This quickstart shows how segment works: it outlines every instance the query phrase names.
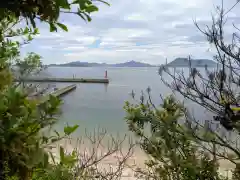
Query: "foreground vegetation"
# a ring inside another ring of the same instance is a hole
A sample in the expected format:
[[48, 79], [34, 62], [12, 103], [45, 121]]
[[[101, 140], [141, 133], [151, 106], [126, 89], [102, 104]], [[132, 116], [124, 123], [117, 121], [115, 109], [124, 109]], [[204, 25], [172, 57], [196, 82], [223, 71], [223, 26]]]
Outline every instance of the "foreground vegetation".
[[[101, 170], [101, 163], [104, 159], [121, 150], [122, 141], [117, 141], [113, 139], [103, 155], [96, 152], [101, 148], [103, 136], [107, 133], [99, 133], [90, 139], [92, 151], [88, 155], [82, 156], [81, 150], [75, 149], [68, 153], [61, 145], [55, 153], [51, 150], [58, 144], [69, 137], [78, 127], [77, 125], [67, 126], [63, 129], [63, 135], [53, 130], [52, 126], [57, 122], [61, 100], [51, 96], [48, 102], [38, 105], [36, 101], [29, 99], [28, 95], [34, 87], [30, 87], [23, 81], [14, 84], [17, 69], [19, 78], [22, 79], [32, 73], [38, 73], [44, 68], [41, 63], [41, 56], [31, 53], [23, 59], [20, 58], [20, 48], [22, 44], [29, 43], [39, 32], [35, 24], [37, 19], [49, 24], [51, 31], [56, 31], [58, 26], [67, 32], [67, 27], [58, 22], [59, 12], [77, 14], [86, 21], [91, 21], [90, 13], [99, 9], [89, 0], [78, 0], [73, 3], [79, 7], [79, 12], [71, 12], [71, 4], [65, 0], [47, 1], [32, 1], [30, 6], [22, 1], [13, 8], [2, 8], [0, 15], [0, 58], [0, 121], [1, 125], [0, 136], [0, 179], [29, 180], [52, 180], [59, 179], [63, 180], [88, 179], [120, 179], [127, 164], [127, 159], [131, 156], [134, 145], [130, 144], [126, 154], [122, 152], [116, 168], [106, 171]], [[168, 86], [212, 112], [216, 115], [214, 119], [220, 121], [215, 129], [209, 121], [198, 120], [194, 119], [182, 103], [178, 101], [172, 96], [162, 98], [162, 105], [158, 107], [152, 103], [150, 88], [146, 95], [142, 95], [139, 103], [134, 104], [126, 103], [124, 108], [127, 113], [126, 119], [129, 126], [129, 130], [135, 133], [140, 147], [149, 158], [144, 169], [133, 168], [138, 178], [160, 180], [223, 180], [227, 179], [240, 180], [240, 154], [239, 145], [222, 131], [235, 133], [236, 140], [239, 136], [239, 116], [232, 111], [230, 105], [238, 103], [239, 72], [231, 64], [239, 65], [238, 36], [233, 36], [232, 44], [225, 44], [223, 33], [224, 19], [229, 10], [224, 11], [221, 6], [217, 12], [219, 17], [213, 21], [213, 26], [206, 31], [202, 31], [215, 46], [218, 53], [215, 58], [221, 66], [214, 72], [209, 72], [206, 66], [207, 78], [196, 69], [190, 67], [190, 77], [185, 77], [181, 74], [172, 74], [170, 70], [163, 66], [160, 70], [160, 75], [166, 73], [173, 78], [173, 84], [169, 84], [161, 78]], [[228, 161], [234, 165], [232, 177], [227, 178], [222, 176], [219, 172], [221, 168], [220, 164], [221, 160]], [[30, 23], [24, 28], [16, 28], [15, 25], [24, 20]], [[16, 36], [25, 37], [23, 42], [13, 41]], [[54, 135], [46, 134], [49, 127]], [[226, 69], [230, 69], [230, 73], [225, 73]], [[222, 103], [222, 99], [229, 100]]]
[[[137, 170], [138, 175], [147, 179], [171, 180], [174, 179], [184, 180], [203, 179], [212, 179], [216, 180], [229, 179], [235, 180], [240, 179], [240, 157], [239, 136], [240, 128], [239, 124], [240, 120], [239, 111], [239, 43], [239, 28], [234, 23], [233, 26], [236, 31], [232, 33], [232, 40], [225, 39], [224, 28], [228, 13], [240, 2], [238, 1], [229, 9], [224, 9], [224, 7], [217, 7], [216, 13], [213, 17], [212, 26], [207, 26], [206, 30], [201, 29], [196, 22], [197, 28], [206, 36], [210, 44], [214, 46], [217, 53], [214, 59], [218, 63], [218, 67], [213, 71], [206, 66], [204, 73], [197, 69], [191, 66], [191, 61], [189, 61], [189, 75], [183, 72], [168, 68], [164, 65], [159, 69], [159, 73], [163, 82], [175, 93], [180, 94], [214, 114], [210, 120], [201, 119], [197, 119], [185, 108], [183, 103], [178, 101], [172, 96], [166, 98], [162, 98], [162, 106], [157, 106], [152, 103], [150, 88], [147, 89], [147, 93], [142, 95], [138, 104], [131, 104], [127, 102], [125, 108], [128, 113], [127, 120], [130, 130], [135, 133], [139, 140], [141, 148], [150, 156], [150, 160], [146, 163], [147, 168]], [[228, 177], [222, 175], [222, 164], [229, 163], [232, 167]]]
[[[61, 100], [51, 96], [48, 102], [38, 105], [37, 101], [33, 100], [28, 97], [35, 87], [27, 85], [23, 79], [31, 74], [40, 72], [44, 67], [41, 62], [41, 57], [34, 53], [30, 53], [23, 59], [20, 58], [20, 47], [25, 44], [30, 42], [33, 38], [39, 32], [36, 26], [36, 20], [41, 20], [50, 25], [50, 31], [57, 31], [57, 26], [66, 31], [67, 27], [57, 21], [61, 10], [66, 10], [65, 13], [72, 13], [78, 15], [83, 19], [87, 21], [91, 21], [90, 13], [99, 10], [90, 0], [82, 1], [74, 1], [71, 5], [68, 1], [62, 0], [58, 1], [11, 1], [7, 8], [1, 8], [0, 19], [0, 55], [1, 59], [0, 64], [0, 95], [1, 99], [0, 104], [1, 123], [0, 138], [0, 179], [17, 179], [21, 180], [38, 179], [65, 179], [67, 180], [80, 178], [95, 179], [95, 177], [103, 177], [102, 173], [92, 166], [97, 164], [101, 160], [113, 153], [119, 149], [120, 142], [115, 141], [110, 149], [110, 146], [107, 153], [99, 157], [91, 156], [85, 159], [85, 163], [79, 164], [78, 152], [74, 150], [70, 154], [65, 151], [63, 147], [58, 148], [59, 159], [50, 151], [57, 142], [68, 137], [73, 132], [79, 127], [77, 125], [69, 126], [65, 126], [63, 135], [53, 130], [55, 135], [46, 134], [47, 130], [53, 126], [57, 121]], [[26, 27], [16, 29], [16, 25], [22, 21], [26, 21]], [[72, 5], [79, 6], [78, 12], [69, 12]], [[110, 174], [105, 174], [104, 178], [117, 176], [117, 172]], [[25, 39], [21, 42], [15, 41], [15, 37], [21, 37]], [[17, 83], [13, 82], [17, 75], [21, 81]], [[101, 143], [101, 139], [95, 142]]]

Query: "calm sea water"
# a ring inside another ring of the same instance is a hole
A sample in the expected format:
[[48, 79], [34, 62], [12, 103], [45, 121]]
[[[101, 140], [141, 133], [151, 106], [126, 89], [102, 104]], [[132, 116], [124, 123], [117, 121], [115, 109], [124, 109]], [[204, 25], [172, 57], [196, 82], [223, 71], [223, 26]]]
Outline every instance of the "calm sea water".
[[[139, 99], [142, 90], [144, 93], [149, 86], [152, 90], [151, 92], [153, 101], [158, 106], [161, 102], [160, 94], [165, 95], [171, 94], [171, 90], [162, 83], [159, 75], [158, 74], [158, 68], [114, 68], [72, 67], [49, 67], [46, 74], [57, 77], [73, 77], [73, 73], [76, 77], [91, 78], [104, 78], [105, 70], [107, 70], [110, 81], [109, 85], [99, 84], [90, 84], [79, 83], [76, 90], [63, 97], [64, 103], [62, 106], [62, 114], [59, 122], [56, 127], [58, 130], [62, 130], [65, 123], [72, 125], [79, 124], [80, 127], [74, 136], [80, 136], [85, 130], [92, 131], [100, 127], [105, 129], [112, 134], [123, 134], [127, 133], [127, 125], [124, 119], [125, 113], [123, 108], [125, 100], [132, 100], [130, 94], [133, 90], [136, 94], [136, 98]], [[194, 112], [197, 118], [205, 119], [209, 119], [209, 114], [190, 101], [186, 101], [187, 106]], [[56, 86], [61, 87], [68, 85], [67, 83], [60, 83]], [[183, 99], [180, 95], [178, 98]]]

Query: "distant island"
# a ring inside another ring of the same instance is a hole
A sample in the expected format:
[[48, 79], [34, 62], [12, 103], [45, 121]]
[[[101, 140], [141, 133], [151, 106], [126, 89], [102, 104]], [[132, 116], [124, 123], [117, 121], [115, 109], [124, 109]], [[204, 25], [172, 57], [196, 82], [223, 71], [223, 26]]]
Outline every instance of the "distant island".
[[189, 63], [189, 58], [176, 58], [175, 60], [171, 61], [172, 62], [166, 64], [167, 67], [189, 67], [189, 64], [190, 62], [192, 67], [206, 67], [204, 66], [211, 67], [216, 67], [217, 65], [217, 63], [212, 60], [204, 59], [191, 59]]
[[[153, 65], [146, 63], [138, 62], [133, 60], [127, 62], [114, 64], [100, 63], [94, 63], [84, 62], [78, 61], [61, 64], [51, 64], [47, 66], [73, 67], [157, 67], [157, 65]], [[191, 59], [191, 66], [194, 67], [205, 67], [206, 65], [209, 67], [213, 67], [217, 66], [217, 63], [212, 60], [204, 59]], [[176, 59], [165, 65], [168, 67], [189, 67], [189, 59], [187, 58], [176, 58]]]
[[75, 62], [71, 62], [63, 64], [51, 64], [48, 66], [53, 66], [70, 67], [156, 67], [156, 65], [153, 65], [145, 63], [135, 61], [131, 60], [133, 61], [129, 61], [124, 63], [111, 64], [103, 63], [92, 63], [76, 61]]

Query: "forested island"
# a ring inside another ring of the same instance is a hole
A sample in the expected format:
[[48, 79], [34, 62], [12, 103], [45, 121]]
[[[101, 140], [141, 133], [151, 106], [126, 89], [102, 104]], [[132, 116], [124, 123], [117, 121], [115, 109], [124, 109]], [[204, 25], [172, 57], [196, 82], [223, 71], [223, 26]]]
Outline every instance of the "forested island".
[[203, 67], [207, 66], [209, 67], [213, 67], [217, 66], [217, 63], [212, 60], [204, 59], [193, 59], [189, 60], [188, 58], [176, 58], [176, 59], [166, 64], [167, 67], [189, 67], [190, 64], [192, 68], [193, 67]]
[[[50, 64], [49, 66], [71, 67], [157, 67], [157, 65], [154, 65], [146, 63], [136, 61], [132, 60], [133, 61], [129, 61], [122, 63], [111, 64], [103, 63], [99, 63], [93, 62], [95, 63], [77, 61], [61, 64]], [[192, 59], [190, 62], [188, 58], [176, 58], [176, 59], [166, 64], [166, 66], [171, 67], [189, 67], [191, 61], [191, 66], [194, 67], [205, 67], [206, 65], [209, 67], [214, 67], [218, 64], [212, 60], [204, 59]]]
[[153, 65], [145, 63], [139, 62], [132, 60], [133, 61], [128, 61], [128, 62], [112, 64], [102, 63], [94, 63], [84, 62], [78, 61], [72, 62], [61, 64], [51, 64], [48, 66], [53, 66], [70, 67], [155, 67], [155, 65]]

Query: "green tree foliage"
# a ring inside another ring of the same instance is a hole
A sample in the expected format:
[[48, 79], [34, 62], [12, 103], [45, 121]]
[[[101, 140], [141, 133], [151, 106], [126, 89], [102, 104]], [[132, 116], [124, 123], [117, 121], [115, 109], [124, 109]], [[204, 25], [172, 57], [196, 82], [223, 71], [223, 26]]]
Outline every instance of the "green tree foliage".
[[[210, 44], [214, 46], [217, 53], [214, 59], [219, 64], [213, 71], [206, 66], [204, 74], [200, 69], [191, 66], [191, 61], [189, 61], [189, 72], [186, 76], [185, 68], [183, 71], [170, 68], [164, 65], [160, 67], [159, 72], [162, 80], [169, 88], [201, 106], [214, 114], [213, 118], [208, 121], [204, 119], [197, 119], [173, 99], [166, 98], [162, 106], [157, 108], [151, 102], [151, 98], [145, 103], [142, 101], [136, 105], [126, 104], [126, 110], [128, 113], [127, 120], [130, 130], [136, 133], [139, 138], [142, 149], [153, 158], [152, 162], [148, 166], [152, 171], [144, 173], [155, 179], [221, 179], [217, 172], [220, 167], [218, 165], [221, 160], [232, 164], [235, 169], [233, 167], [232, 179], [236, 180], [240, 178], [239, 163], [240, 156], [239, 139], [240, 126], [239, 105], [239, 43], [239, 28], [234, 24], [236, 32], [233, 32], [231, 42], [226, 39], [224, 33], [224, 28], [228, 13], [240, 2], [238, 1], [229, 9], [224, 10], [224, 7], [217, 7], [217, 16], [213, 17], [212, 26], [208, 26], [205, 30], [201, 29], [196, 22], [197, 27], [207, 38]], [[151, 132], [145, 133], [149, 125]], [[172, 81], [168, 80], [172, 78]]]
[[[37, 102], [29, 98], [25, 86], [18, 86], [25, 82], [16, 83], [14, 79], [27, 76], [42, 69], [41, 58], [40, 56], [34, 53], [29, 53], [28, 56], [23, 59], [20, 58], [20, 53], [19, 49], [21, 45], [28, 43], [32, 40], [34, 35], [38, 34], [38, 30], [35, 26], [31, 18], [34, 17], [31, 13], [47, 15], [39, 11], [36, 3], [35, 5], [25, 1], [8, 1], [8, 3], [15, 3], [5, 9], [1, 8], [0, 29], [0, 102], [0, 179], [11, 179], [28, 180], [36, 177], [37, 171], [43, 169], [45, 170], [49, 168], [48, 160], [49, 154], [46, 150], [51, 144], [69, 135], [76, 130], [78, 126], [68, 126], [64, 128], [65, 135], [61, 136], [56, 131], [56, 135], [48, 136], [44, 134], [44, 130], [52, 127], [57, 121], [57, 117], [61, 103], [61, 100], [53, 96], [50, 97], [48, 102], [39, 105]], [[21, 17], [29, 18], [31, 20], [33, 27], [28, 26], [24, 28], [15, 28], [15, 25], [19, 23]], [[65, 156], [61, 153], [61, 157], [64, 157], [59, 165], [54, 166], [52, 170], [61, 165], [62, 169], [66, 164], [74, 162], [69, 162], [71, 156]], [[15, 41], [11, 38], [19, 37], [23, 38], [23, 42]], [[56, 7], [60, 8], [62, 5], [60, 4]], [[64, 29], [66, 29], [63, 25], [59, 25]], [[59, 174], [60, 177], [65, 175]], [[10, 9], [13, 7], [18, 9]], [[42, 2], [40, 1], [32, 1], [35, 2]]]
[[[67, 31], [66, 26], [57, 22], [60, 10], [66, 10], [65, 13], [73, 13], [78, 15], [84, 19], [90, 21], [90, 13], [99, 10], [90, 0], [73, 1], [70, 3], [64, 0], [50, 1], [13, 1], [9, 0], [5, 8], [1, 8], [0, 15], [0, 113], [0, 179], [9, 180], [50, 180], [101, 179], [118, 180], [126, 160], [130, 155], [129, 151], [122, 160], [119, 160], [119, 165], [116, 171], [113, 171], [104, 173], [98, 170], [96, 164], [103, 160], [103, 159], [119, 150], [121, 143], [114, 140], [111, 147], [102, 156], [96, 155], [98, 148], [94, 149], [90, 157], [86, 157], [79, 159], [79, 153], [75, 150], [69, 154], [65, 151], [63, 147], [59, 148], [59, 159], [50, 151], [53, 146], [65, 137], [69, 137], [78, 127], [78, 125], [64, 127], [62, 136], [59, 132], [53, 130], [52, 127], [58, 120], [59, 107], [62, 103], [60, 99], [50, 95], [49, 101], [41, 103], [29, 97], [29, 86], [23, 81], [24, 77], [32, 75], [41, 71], [44, 67], [41, 62], [41, 56], [31, 52], [23, 60], [20, 56], [20, 47], [26, 43], [30, 43], [34, 36], [39, 33], [35, 25], [35, 20], [39, 19], [50, 24], [50, 30], [56, 30], [56, 25]], [[32, 24], [23, 28], [16, 28], [16, 25], [20, 22], [23, 17]], [[97, 145], [100, 146], [103, 138], [102, 134], [89, 141], [100, 144]], [[75, 4], [79, 5], [78, 12], [70, 12], [70, 6]], [[46, 133], [49, 128], [56, 134], [50, 134]], [[14, 38], [20, 38], [24, 40], [20, 42]], [[14, 81], [18, 78], [18, 82]]]
[[[204, 72], [199, 69], [191, 66], [191, 62], [189, 62], [189, 76], [184, 76], [184, 72], [179, 72], [173, 71], [164, 65], [160, 69], [160, 75], [163, 82], [169, 87], [176, 92], [196, 103], [207, 110], [213, 113], [213, 117], [208, 124], [211, 138], [201, 137], [195, 134], [195, 138], [207, 142], [211, 142], [217, 145], [217, 149], [221, 149], [221, 153], [217, 153], [219, 157], [222, 157], [235, 165], [234, 175], [237, 180], [239, 177], [239, 168], [240, 150], [239, 143], [240, 124], [239, 104], [240, 106], [239, 97], [239, 42], [239, 28], [233, 23], [233, 31], [231, 35], [232, 39], [229, 41], [225, 35], [225, 25], [228, 24], [227, 17], [229, 13], [239, 4], [238, 0], [230, 9], [225, 9], [223, 5], [216, 8], [216, 15], [214, 15], [212, 25], [205, 29], [201, 28], [197, 23], [195, 23], [197, 27], [207, 39], [209, 43], [215, 48], [216, 54], [213, 58], [217, 63], [217, 67], [211, 69], [206, 66]], [[192, 118], [193, 123], [198, 124], [203, 120]], [[214, 123], [220, 126], [213, 126]], [[173, 79], [169, 81], [169, 77]]]
[[134, 132], [138, 138], [141, 148], [145, 151], [147, 155], [150, 155], [150, 160], [146, 162], [148, 170], [138, 169], [138, 176], [142, 176], [148, 179], [170, 180], [174, 179], [181, 180], [213, 180], [211, 179], [218, 180], [223, 179], [218, 173], [218, 163], [212, 158], [210, 153], [203, 152], [203, 150], [192, 136], [186, 123], [180, 123], [180, 119], [184, 117], [185, 111], [182, 104], [178, 102], [171, 96], [166, 98], [161, 106], [157, 108], [148, 101], [137, 104], [130, 104], [128, 101], [125, 106], [125, 109], [127, 113], [126, 119], [130, 130]]
[[[61, 13], [76, 14], [85, 21], [91, 21], [90, 14], [94, 12], [98, 11], [98, 7], [96, 6], [96, 2], [100, 2], [109, 5], [108, 3], [102, 0], [96, 0], [95, 2], [92, 0], [72, 0], [74, 1], [68, 0], [26, 0], [9, 0], [7, 1], [3, 1], [0, 3], [1, 7], [0, 16], [0, 20], [2, 20], [9, 16], [9, 14], [13, 15], [17, 19], [21, 18], [25, 18], [27, 23], [32, 25], [35, 29], [36, 25], [36, 20], [43, 21], [49, 23], [50, 31], [57, 31], [57, 26], [66, 31], [67, 31], [67, 27], [63, 24], [57, 21]], [[73, 7], [78, 10], [72, 11]]]
[[[213, 56], [213, 60], [218, 64], [215, 68], [209, 68], [206, 64], [205, 71], [191, 66], [191, 61], [189, 61], [189, 77], [181, 71], [176, 72], [164, 65], [160, 68], [159, 72], [163, 82], [174, 91], [179, 93], [185, 97], [198, 104], [214, 114], [214, 120], [217, 121], [229, 132], [236, 131], [240, 132], [240, 127], [239, 123], [240, 118], [239, 113], [239, 94], [239, 61], [240, 63], [239, 54], [239, 43], [238, 45], [239, 38], [238, 34], [240, 29], [233, 23], [233, 33], [228, 32], [228, 36], [233, 38], [229, 41], [225, 35], [225, 25], [228, 24], [227, 18], [229, 13], [240, 3], [237, 1], [231, 8], [227, 9], [223, 7], [217, 7], [216, 12], [213, 18], [212, 25], [205, 29], [201, 27], [195, 21], [195, 24], [199, 30], [205, 36], [209, 43], [216, 51], [216, 55]], [[169, 77], [173, 81], [169, 81]]]

